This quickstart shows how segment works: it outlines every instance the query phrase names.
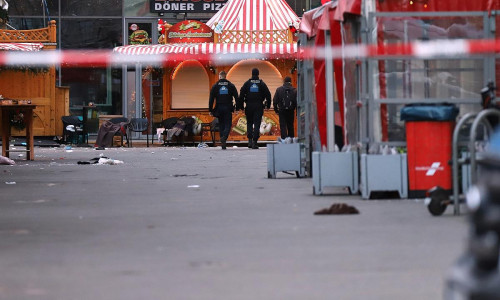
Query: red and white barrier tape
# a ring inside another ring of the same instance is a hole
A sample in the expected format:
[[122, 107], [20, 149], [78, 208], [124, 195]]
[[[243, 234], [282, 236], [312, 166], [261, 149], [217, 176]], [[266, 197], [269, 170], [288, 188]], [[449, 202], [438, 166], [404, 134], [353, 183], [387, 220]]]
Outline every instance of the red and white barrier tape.
[[481, 54], [494, 54], [500, 52], [500, 39], [498, 40], [450, 40], [420, 41], [404, 44], [368, 45], [352, 45], [327, 48], [323, 47], [313, 47], [301, 48], [295, 53], [239, 53], [235, 52], [219, 53], [185, 53], [133, 54], [125, 54], [110, 50], [64, 50], [29, 52], [15, 51], [0, 51], [0, 65], [15, 66], [19, 65], [41, 67], [53, 65], [60, 65], [64, 67], [97, 67], [131, 65], [139, 64], [143, 65], [164, 66], [190, 59], [195, 59], [201, 62], [209, 62], [213, 65], [234, 63], [246, 59], [288, 59], [292, 58], [303, 59], [321, 59], [330, 58], [335, 59], [348, 58], [355, 59], [395, 57], [410, 57], [420, 59], [427, 58], [454, 57], [452, 58]]

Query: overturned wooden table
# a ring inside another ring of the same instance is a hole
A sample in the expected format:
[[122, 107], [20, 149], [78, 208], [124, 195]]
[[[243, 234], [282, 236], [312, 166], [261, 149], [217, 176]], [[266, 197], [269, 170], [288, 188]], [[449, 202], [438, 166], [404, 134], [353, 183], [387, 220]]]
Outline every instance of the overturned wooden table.
[[[0, 108], [2, 119], [2, 156], [9, 157], [9, 152], [26, 152], [26, 156], [27, 160], [34, 160], [34, 150], [33, 121], [33, 111], [36, 107], [36, 105], [28, 104], [0, 104]], [[10, 141], [11, 131], [10, 116], [11, 112], [18, 113], [22, 113], [26, 127], [26, 150], [10, 150]]]

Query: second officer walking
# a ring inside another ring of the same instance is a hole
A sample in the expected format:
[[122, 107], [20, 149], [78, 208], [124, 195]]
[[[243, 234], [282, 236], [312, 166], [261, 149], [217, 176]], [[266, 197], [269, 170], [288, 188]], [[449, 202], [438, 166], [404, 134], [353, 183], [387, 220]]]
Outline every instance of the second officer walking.
[[267, 85], [259, 77], [259, 69], [255, 68], [252, 71], [252, 77], [244, 83], [240, 90], [240, 95], [238, 107], [242, 109], [244, 107], [247, 123], [247, 128], [248, 148], [258, 149], [258, 140], [260, 136], [260, 127], [264, 111], [264, 107], [269, 109], [271, 105], [271, 94]]

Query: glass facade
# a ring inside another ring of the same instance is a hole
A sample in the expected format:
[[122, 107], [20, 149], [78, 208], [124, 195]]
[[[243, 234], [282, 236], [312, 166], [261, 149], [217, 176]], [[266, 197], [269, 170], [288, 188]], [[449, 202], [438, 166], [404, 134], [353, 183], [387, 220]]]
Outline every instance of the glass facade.
[[[378, 142], [383, 141], [396, 142], [405, 140], [404, 122], [400, 120], [400, 112], [402, 107], [409, 103], [431, 103], [450, 102], [459, 106], [461, 114], [468, 112], [474, 103], [478, 102], [477, 95], [485, 83], [485, 66], [488, 60], [485, 56], [465, 57], [454, 57], [423, 59], [409, 59], [395, 58], [380, 60], [373, 60], [371, 64], [372, 100], [378, 104], [377, 109], [372, 110], [372, 120], [369, 124], [387, 124], [386, 131], [383, 126], [374, 126], [373, 139]], [[484, 15], [476, 13], [448, 16], [430, 15], [414, 16], [394, 13], [390, 16], [382, 16], [375, 18], [371, 30], [372, 42], [380, 45], [405, 42], [464, 39], [478, 39], [489, 38]]]
[[[124, 9], [124, 16], [129, 17], [151, 17], [158, 18], [158, 14], [152, 13], [151, 14], [149, 6], [151, 1], [147, 0], [125, 0], [123, 1]], [[163, 17], [171, 18], [175, 18], [176, 17], [172, 14], [168, 14]]]
[[[57, 27], [58, 49], [111, 49], [117, 46], [123, 45], [123, 33], [122, 0], [93, 0], [89, 1], [69, 0], [46, 0], [47, 7], [42, 6], [39, 0], [25, 0], [21, 1], [11, 1], [9, 7], [10, 25], [19, 30], [46, 27], [49, 20], [56, 20]], [[58, 85], [70, 87], [70, 114], [75, 115], [82, 115], [84, 106], [93, 103], [97, 106], [101, 114], [123, 114], [122, 79], [122, 68], [115, 69], [109, 68], [63, 68], [58, 69]]]
[[89, 1], [73, 0], [66, 0], [60, 1], [61, 9], [61, 15], [66, 16], [122, 16], [122, 0], [93, 0]]
[[11, 16], [9, 16], [9, 25], [16, 29], [21, 30], [26, 30], [40, 28], [47, 27], [47, 22], [48, 20], [43, 18], [35, 17], [15, 18]]
[[121, 27], [122, 27], [120, 19], [104, 19], [106, 18], [91, 19], [79, 18], [63, 19], [59, 22], [61, 39], [59, 45], [60, 49], [110, 49], [123, 44], [122, 32]]
[[[52, 16], [54, 17], [59, 15], [59, 0], [47, 0], [43, 1], [37, 0], [19, 0], [17, 1], [9, 1], [9, 15], [12, 16], [18, 15], [16, 16]], [[44, 8], [41, 4], [41, 2], [46, 2], [46, 7]]]

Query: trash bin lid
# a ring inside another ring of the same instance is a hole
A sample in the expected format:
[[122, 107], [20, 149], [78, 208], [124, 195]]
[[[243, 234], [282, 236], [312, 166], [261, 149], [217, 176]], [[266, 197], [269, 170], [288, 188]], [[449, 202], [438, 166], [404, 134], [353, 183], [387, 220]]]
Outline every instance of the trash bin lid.
[[422, 103], [418, 103], [414, 104], [409, 104], [401, 109], [401, 120], [404, 121], [454, 121], [459, 113], [459, 109], [456, 105], [447, 103], [432, 104]]

